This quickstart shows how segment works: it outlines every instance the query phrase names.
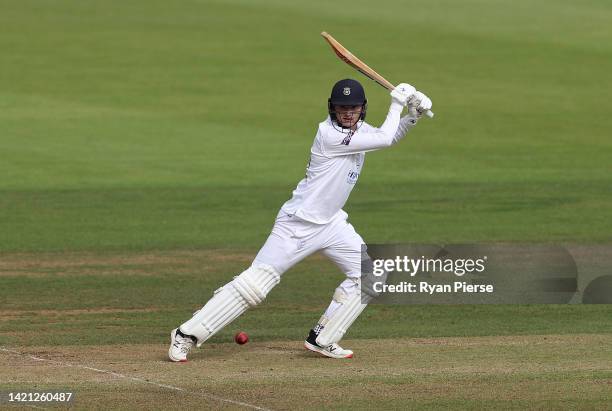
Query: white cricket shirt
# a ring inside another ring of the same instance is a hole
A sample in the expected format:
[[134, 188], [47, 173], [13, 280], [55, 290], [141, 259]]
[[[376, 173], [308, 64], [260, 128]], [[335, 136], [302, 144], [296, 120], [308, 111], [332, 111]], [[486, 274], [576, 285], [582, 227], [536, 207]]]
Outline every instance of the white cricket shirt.
[[391, 145], [399, 141], [416, 122], [415, 118], [408, 116], [399, 119], [403, 107], [399, 104], [392, 103], [384, 123], [379, 129], [364, 122], [354, 133], [343, 133], [333, 127], [330, 117], [320, 123], [311, 149], [311, 153], [305, 176], [298, 184], [291, 198], [280, 208], [286, 213], [316, 224], [325, 224], [331, 221], [342, 208], [346, 202], [362, 171], [366, 152], [380, 149]]

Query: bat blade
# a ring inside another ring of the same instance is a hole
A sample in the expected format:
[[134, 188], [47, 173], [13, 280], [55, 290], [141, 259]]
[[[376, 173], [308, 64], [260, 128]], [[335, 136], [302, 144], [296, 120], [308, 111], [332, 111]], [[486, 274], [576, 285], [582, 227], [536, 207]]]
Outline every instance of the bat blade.
[[376, 82], [383, 87], [384, 87], [391, 91], [395, 88], [395, 86], [362, 61], [343, 46], [332, 36], [326, 32], [322, 32], [321, 34], [329, 44], [337, 56], [346, 63], [360, 72], [367, 77]]
[[[332, 36], [326, 32], [322, 32], [321, 35], [329, 44], [336, 55], [347, 64], [363, 74], [383, 87], [391, 91], [395, 88], [395, 86], [353, 54]], [[435, 115], [429, 109], [425, 114], [430, 118]]]

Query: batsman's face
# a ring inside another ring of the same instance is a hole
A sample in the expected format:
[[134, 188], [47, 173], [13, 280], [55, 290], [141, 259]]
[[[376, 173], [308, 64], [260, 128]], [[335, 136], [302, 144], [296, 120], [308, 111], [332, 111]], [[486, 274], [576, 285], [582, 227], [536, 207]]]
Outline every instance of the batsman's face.
[[364, 107], [360, 105], [352, 106], [343, 106], [335, 105], [335, 113], [337, 121], [345, 128], [355, 129], [356, 125], [359, 120], [363, 108]]

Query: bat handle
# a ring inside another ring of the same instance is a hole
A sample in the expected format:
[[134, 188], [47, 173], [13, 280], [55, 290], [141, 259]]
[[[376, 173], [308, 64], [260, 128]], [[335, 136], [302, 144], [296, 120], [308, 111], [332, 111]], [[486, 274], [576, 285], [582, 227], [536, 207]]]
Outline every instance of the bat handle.
[[430, 110], [427, 110], [425, 113], [426, 116], [430, 118], [433, 118], [434, 117], [434, 113]]

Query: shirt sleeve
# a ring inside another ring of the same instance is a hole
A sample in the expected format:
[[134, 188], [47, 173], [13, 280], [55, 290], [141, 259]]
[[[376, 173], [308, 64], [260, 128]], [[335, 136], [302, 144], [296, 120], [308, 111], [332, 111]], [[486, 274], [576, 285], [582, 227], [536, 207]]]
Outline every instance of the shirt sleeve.
[[322, 150], [326, 156], [332, 157], [376, 150], [390, 146], [395, 142], [400, 140], [394, 140], [400, 124], [400, 115], [403, 108], [400, 104], [392, 103], [386, 118], [380, 128], [374, 128], [366, 130], [361, 128], [354, 132], [344, 133], [331, 127], [321, 131], [322, 143]]

